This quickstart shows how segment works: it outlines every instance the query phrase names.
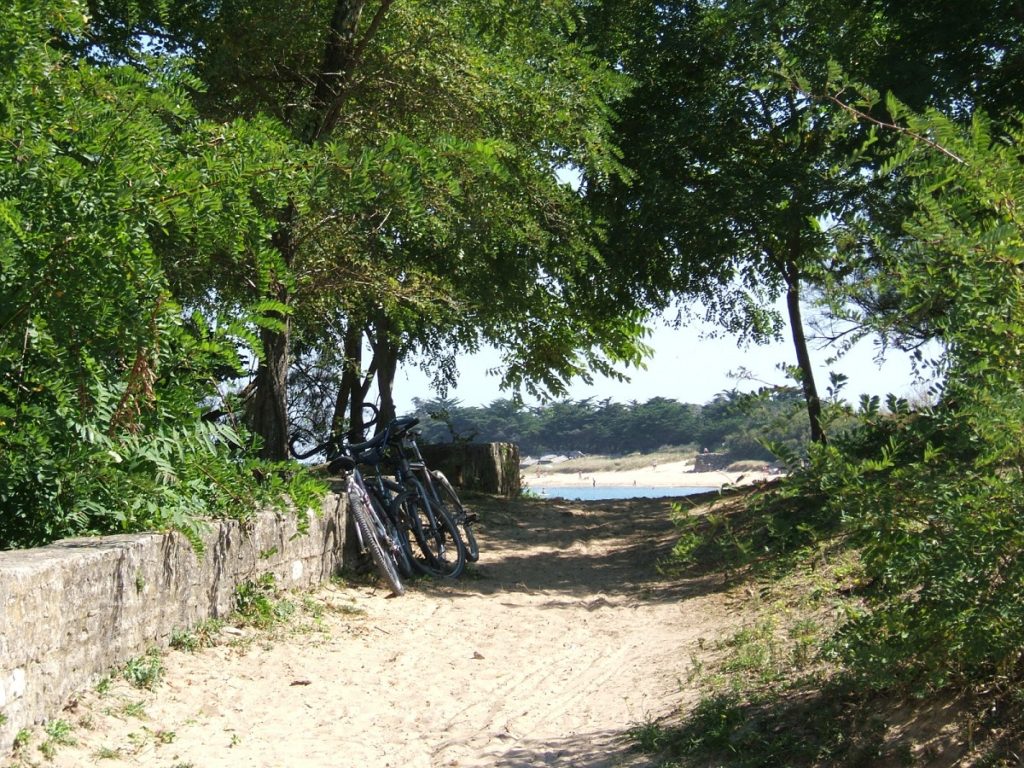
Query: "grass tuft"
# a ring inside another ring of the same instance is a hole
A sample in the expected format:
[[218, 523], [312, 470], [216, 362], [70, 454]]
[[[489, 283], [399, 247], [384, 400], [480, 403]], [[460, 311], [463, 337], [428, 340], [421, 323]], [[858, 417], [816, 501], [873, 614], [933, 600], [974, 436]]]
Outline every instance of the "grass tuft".
[[122, 667], [121, 672], [122, 677], [136, 688], [151, 690], [155, 689], [162, 677], [164, 670], [162, 656], [159, 649], [152, 648], [144, 655], [130, 660]]
[[225, 623], [219, 619], [211, 618], [200, 622], [191, 628], [173, 632], [170, 641], [170, 647], [175, 649], [193, 653], [201, 649], [213, 647], [217, 644], [217, 638]]

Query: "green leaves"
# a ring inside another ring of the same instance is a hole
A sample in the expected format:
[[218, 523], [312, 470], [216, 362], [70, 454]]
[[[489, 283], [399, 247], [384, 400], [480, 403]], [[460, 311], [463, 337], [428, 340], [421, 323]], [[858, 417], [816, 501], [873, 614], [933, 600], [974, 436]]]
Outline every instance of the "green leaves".
[[1024, 368], [1021, 355], [1024, 279], [1019, 266], [1023, 224], [1016, 207], [1024, 195], [1024, 176], [1018, 159], [1022, 136], [1014, 130], [997, 137], [983, 115], [964, 128], [935, 113], [916, 115], [891, 102], [904, 127], [887, 171], [906, 184], [910, 205], [905, 208], [901, 238], [889, 239], [879, 231], [876, 252], [884, 257], [875, 288], [897, 312], [874, 318], [884, 331], [940, 339], [943, 353], [929, 364], [940, 378], [935, 405], [915, 407], [890, 395], [884, 409], [876, 398], [861, 401], [862, 428], [847, 433], [823, 451], [811, 451], [809, 471], [796, 475], [797, 488], [812, 489], [832, 518], [843, 521], [852, 543], [859, 547], [869, 587], [864, 594], [867, 610], [851, 617], [832, 641], [831, 649], [863, 683], [886, 688], [896, 682], [920, 691], [935, 687], [1002, 684], [1015, 674], [1024, 637], [1024, 536], [1021, 525], [1024, 411]]
[[[0, 122], [0, 408], [0, 548], [40, 544], [66, 535], [175, 527], [193, 533], [204, 516], [254, 508], [268, 497], [239, 451], [250, 439], [230, 426], [202, 423], [198, 404], [217, 392], [218, 372], [240, 368], [239, 348], [254, 343], [253, 329], [277, 325], [288, 309], [276, 303], [247, 300], [231, 319], [218, 315], [206, 299], [225, 288], [206, 282], [202, 292], [179, 291], [216, 256], [228, 261], [259, 252], [273, 227], [257, 201], [281, 201], [290, 183], [265, 174], [287, 140], [279, 125], [264, 119], [219, 126], [198, 121], [188, 95], [197, 84], [177, 62], [140, 56], [140, 67], [93, 65], [50, 47], [55, 22], [70, 41], [86, 31], [76, 6], [55, 0], [8, 12], [0, 21], [0, 49], [8, 65], [0, 69], [0, 98], [6, 119]], [[263, 272], [272, 280], [273, 259], [263, 258]], [[278, 484], [273, 493], [282, 504], [286, 488]], [[18, 51], [3, 46], [17, 39]]]

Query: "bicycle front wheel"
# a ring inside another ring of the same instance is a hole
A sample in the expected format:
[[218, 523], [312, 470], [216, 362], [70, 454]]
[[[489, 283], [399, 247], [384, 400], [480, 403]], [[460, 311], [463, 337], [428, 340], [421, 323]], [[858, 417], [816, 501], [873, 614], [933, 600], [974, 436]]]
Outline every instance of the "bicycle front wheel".
[[386, 581], [395, 596], [401, 596], [405, 591], [389, 546], [383, 536], [384, 529], [376, 519], [373, 511], [368, 509], [360, 493], [350, 489], [349, 496], [350, 507], [355, 523], [358, 528], [363, 544], [368, 551], [380, 576]]

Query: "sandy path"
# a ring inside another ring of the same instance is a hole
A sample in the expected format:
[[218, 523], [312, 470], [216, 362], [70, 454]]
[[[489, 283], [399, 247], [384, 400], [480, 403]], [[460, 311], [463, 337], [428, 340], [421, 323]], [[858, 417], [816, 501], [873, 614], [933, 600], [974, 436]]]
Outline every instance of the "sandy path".
[[[195, 653], [168, 651], [164, 681], [153, 694], [116, 682], [107, 694], [85, 693], [64, 718], [90, 727], [75, 728], [76, 746], [60, 747], [52, 766], [153, 766], [183, 768], [310, 766], [424, 768], [436, 766], [570, 766], [588, 768], [648, 765], [622, 738], [629, 724], [672, 714], [683, 700], [690, 651], [700, 637], [712, 637], [732, 621], [712, 583], [663, 581], [654, 563], [673, 541], [667, 501], [560, 503], [524, 500], [512, 503], [482, 502], [481, 563], [470, 576], [454, 584], [417, 582], [403, 599], [386, 599], [386, 591], [370, 585], [325, 588], [307, 600], [307, 607], [323, 611], [320, 628], [297, 628], [273, 642], [260, 634]], [[127, 714], [138, 703], [146, 714]]]

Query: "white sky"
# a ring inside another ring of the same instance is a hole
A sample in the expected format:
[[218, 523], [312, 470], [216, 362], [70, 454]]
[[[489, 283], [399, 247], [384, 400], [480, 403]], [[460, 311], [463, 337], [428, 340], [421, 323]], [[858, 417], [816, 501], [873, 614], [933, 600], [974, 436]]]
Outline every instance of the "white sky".
[[[643, 401], [659, 396], [675, 399], [679, 402], [705, 404], [721, 391], [735, 388], [744, 391], [753, 391], [763, 384], [789, 384], [777, 364], [794, 365], [795, 357], [788, 335], [782, 342], [740, 349], [730, 337], [702, 338], [698, 327], [676, 329], [658, 326], [646, 342], [655, 350], [646, 370], [627, 370], [632, 381], [626, 383], [598, 377], [592, 386], [577, 382], [570, 386], [569, 397], [574, 400], [590, 397], [600, 400], [609, 397], [618, 402]], [[888, 393], [913, 399], [922, 396], [927, 386], [914, 380], [907, 355], [891, 350], [881, 368], [874, 359], [876, 350], [870, 340], [866, 339], [830, 366], [825, 363], [835, 352], [811, 348], [819, 392], [824, 396], [829, 382], [828, 371], [836, 371], [850, 377], [842, 396], [855, 404], [861, 394], [879, 395], [883, 400]], [[496, 399], [510, 397], [499, 389], [499, 377], [486, 375], [486, 371], [500, 364], [498, 351], [488, 349], [459, 361], [459, 385], [447, 393], [465, 406], [488, 405]], [[394, 392], [399, 413], [412, 411], [412, 398], [429, 399], [435, 397], [426, 375], [413, 367], [400, 369], [396, 377]], [[746, 368], [759, 380], [741, 381], [730, 374]]]

